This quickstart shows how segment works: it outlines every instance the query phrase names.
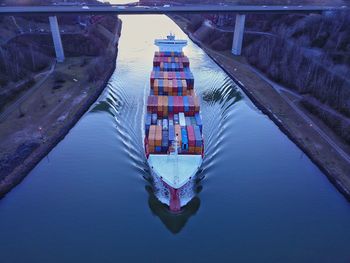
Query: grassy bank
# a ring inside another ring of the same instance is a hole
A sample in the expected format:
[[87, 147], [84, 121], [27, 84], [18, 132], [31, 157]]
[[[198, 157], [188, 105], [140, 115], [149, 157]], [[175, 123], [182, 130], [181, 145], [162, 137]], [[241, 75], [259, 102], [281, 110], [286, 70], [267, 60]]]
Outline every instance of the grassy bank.
[[205, 52], [240, 86], [248, 97], [253, 101], [255, 105], [273, 120], [276, 125], [296, 144], [300, 147], [321, 170], [326, 174], [329, 179], [337, 188], [341, 192], [350, 200], [350, 166], [348, 162], [325, 138], [310, 122], [299, 109], [298, 105], [296, 105], [282, 92], [277, 92], [274, 88], [255, 73], [244, 57], [234, 57], [230, 51], [217, 51], [199, 41], [190, 31], [191, 24], [188, 20], [179, 16], [171, 17], [189, 36], [195, 42], [202, 47]]
[[[4, 195], [20, 182], [36, 165], [45, 156], [60, 142], [102, 92], [115, 68], [118, 42], [121, 30], [121, 21], [117, 18], [109, 28], [101, 24], [94, 28], [95, 32], [88, 33], [99, 35], [99, 31], [103, 30], [104, 39], [107, 44], [103, 51], [95, 56], [90, 55], [72, 56], [67, 57], [64, 63], [57, 64], [54, 70], [39, 87], [28, 89], [28, 97], [20, 103], [16, 110], [9, 112], [0, 125], [0, 135], [2, 139], [0, 145], [0, 164], [1, 168], [0, 175], [0, 197]], [[16, 103], [15, 99], [12, 103]]]

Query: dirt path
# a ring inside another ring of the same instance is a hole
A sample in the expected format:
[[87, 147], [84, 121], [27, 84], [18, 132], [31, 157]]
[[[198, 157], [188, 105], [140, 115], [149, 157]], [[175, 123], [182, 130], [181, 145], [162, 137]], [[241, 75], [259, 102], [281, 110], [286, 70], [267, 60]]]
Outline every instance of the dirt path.
[[35, 79], [41, 77], [41, 75], [44, 75], [34, 86], [27, 91], [14, 102], [6, 108], [5, 109], [0, 115], [0, 123], [4, 121], [9, 115], [10, 114], [19, 108], [20, 108], [21, 104], [30, 97], [33, 93], [39, 89], [48, 78], [54, 71], [56, 65], [56, 61], [54, 64], [53, 62], [49, 70], [44, 72], [39, 73], [34, 77]]
[[272, 86], [289, 105], [299, 114], [301, 118], [302, 118], [312, 126], [319, 134], [325, 140], [334, 148], [339, 155], [343, 157], [346, 162], [350, 165], [350, 158], [349, 154], [344, 151], [338, 144], [319, 127], [307, 114], [297, 106], [293, 100], [292, 100], [282, 92], [282, 91], [293, 94], [293, 96], [298, 97], [296, 98], [301, 98], [301, 95], [286, 88], [276, 83], [269, 79], [264, 75], [256, 69], [252, 67], [250, 67], [253, 72], [254, 72], [261, 78]]

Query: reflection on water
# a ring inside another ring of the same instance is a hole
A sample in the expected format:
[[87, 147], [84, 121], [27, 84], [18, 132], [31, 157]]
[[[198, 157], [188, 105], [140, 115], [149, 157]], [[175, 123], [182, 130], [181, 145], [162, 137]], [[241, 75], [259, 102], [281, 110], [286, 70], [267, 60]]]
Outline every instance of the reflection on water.
[[195, 215], [198, 210], [200, 206], [200, 200], [198, 196], [193, 197], [190, 202], [188, 202], [186, 206], [182, 207], [182, 210], [178, 213], [174, 213], [170, 212], [168, 207], [158, 200], [154, 193], [154, 188], [148, 185], [145, 188], [149, 195], [148, 203], [151, 210], [155, 215], [159, 217], [161, 221], [171, 233], [176, 234], [180, 232], [186, 224], [190, 217]]
[[96, 103], [90, 111], [92, 113], [105, 112], [109, 114], [114, 117], [114, 114], [112, 110], [111, 103], [111, 99], [110, 101], [107, 97], [106, 101], [100, 101]]
[[214, 103], [218, 103], [222, 105], [228, 104], [228, 107], [232, 106], [233, 104], [237, 102], [242, 98], [241, 94], [237, 88], [235, 87], [237, 86], [232, 85], [232, 81], [228, 77], [224, 79], [222, 84], [218, 88], [217, 86], [212, 88], [212, 89], [205, 90], [203, 93], [203, 100], [211, 104]]

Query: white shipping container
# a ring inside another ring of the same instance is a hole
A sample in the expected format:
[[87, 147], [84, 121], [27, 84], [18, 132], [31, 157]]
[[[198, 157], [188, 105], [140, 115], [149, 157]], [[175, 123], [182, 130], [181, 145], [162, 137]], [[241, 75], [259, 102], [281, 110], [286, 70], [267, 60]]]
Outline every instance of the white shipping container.
[[162, 129], [163, 131], [167, 131], [168, 129], [168, 120], [167, 119], [163, 119], [162, 124]]
[[185, 127], [186, 126], [186, 122], [184, 113], [182, 112], [180, 112], [179, 115], [179, 123], [181, 127]]

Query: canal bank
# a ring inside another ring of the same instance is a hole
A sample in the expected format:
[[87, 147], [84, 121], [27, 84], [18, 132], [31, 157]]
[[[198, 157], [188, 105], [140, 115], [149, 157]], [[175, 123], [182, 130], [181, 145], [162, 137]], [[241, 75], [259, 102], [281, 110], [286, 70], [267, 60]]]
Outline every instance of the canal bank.
[[272, 86], [253, 71], [251, 66], [247, 62], [244, 57], [234, 57], [230, 51], [217, 51], [205, 45], [188, 30], [190, 23], [186, 18], [179, 16], [170, 16], [171, 19], [199, 46], [228, 74], [262, 112], [268, 116], [289, 138], [320, 168], [327, 177], [346, 198], [350, 201], [350, 166], [348, 160], [348, 156], [345, 152], [345, 159], [342, 155], [342, 152], [338, 152], [327, 139], [319, 132], [317, 127], [314, 127], [314, 123], [310, 123], [308, 118], [303, 117], [304, 114], [293, 101], [289, 99], [287, 95], [276, 91]]
[[[350, 242], [350, 205], [305, 154], [264, 114], [254, 106], [227, 74], [172, 21], [167, 16], [145, 16], [122, 16], [123, 30], [118, 47], [117, 67], [101, 95], [64, 138], [28, 175], [24, 180], [0, 201], [0, 251], [3, 261], [18, 263], [27, 262], [175, 262], [179, 259], [168, 257], [181, 251], [183, 262], [283, 262], [287, 263], [304, 262], [346, 262], [350, 257], [348, 246]], [[179, 38], [189, 40], [185, 51], [190, 60], [201, 105], [206, 152], [195, 197], [184, 214], [170, 215], [157, 200], [151, 183], [145, 179], [149, 173], [143, 150], [143, 139], [144, 95], [148, 93], [149, 78], [155, 49], [154, 39], [166, 36], [171, 31]]]
[[[108, 47], [101, 55], [96, 57], [86, 56], [67, 58], [64, 63], [56, 64], [54, 69], [33, 92], [29, 89], [27, 99], [19, 105], [19, 111], [10, 112], [7, 117], [1, 124], [0, 134], [4, 136], [0, 146], [2, 151], [0, 157], [0, 165], [2, 169], [0, 179], [0, 198], [2, 197], [23, 180], [28, 173], [67, 135], [70, 130], [97, 99], [105, 88], [111, 76], [115, 70], [118, 52], [118, 45], [122, 27], [122, 22], [118, 17], [113, 27], [112, 33], [99, 24], [98, 28], [108, 40]], [[40, 104], [41, 110], [48, 114], [40, 119], [37, 115], [36, 104]], [[27, 137], [18, 141], [15, 140], [19, 137]], [[97, 75], [91, 78], [91, 74]]]

